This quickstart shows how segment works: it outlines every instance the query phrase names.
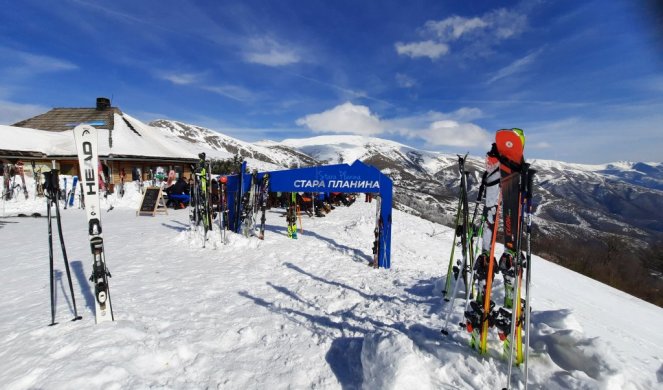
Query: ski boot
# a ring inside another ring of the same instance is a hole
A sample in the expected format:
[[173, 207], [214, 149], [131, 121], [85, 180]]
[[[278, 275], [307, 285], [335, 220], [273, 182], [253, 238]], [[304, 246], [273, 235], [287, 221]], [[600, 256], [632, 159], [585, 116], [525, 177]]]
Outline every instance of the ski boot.
[[[479, 304], [483, 305], [483, 298], [485, 295], [485, 289], [489, 271], [490, 257], [489, 253], [485, 252], [480, 255], [476, 259], [474, 267], [475, 277], [478, 287], [478, 292], [476, 300]], [[494, 265], [493, 268], [493, 277], [497, 271], [498, 267]]]
[[[499, 262], [499, 268], [504, 277], [505, 295], [504, 306], [510, 309], [513, 307], [513, 280], [516, 278], [515, 271], [516, 254], [511, 251], [507, 250], [502, 255]], [[521, 254], [520, 259], [520, 267], [526, 268], [526, 263], [524, 254]]]
[[492, 315], [495, 305], [494, 301], [490, 301], [489, 314], [484, 313], [483, 304], [475, 301], [470, 301], [470, 309], [464, 312], [465, 323], [460, 325], [466, 329], [471, 334], [470, 345], [473, 349], [478, 349], [479, 347], [480, 334], [482, 325], [484, 321], [488, 321], [490, 327], [492, 327]]

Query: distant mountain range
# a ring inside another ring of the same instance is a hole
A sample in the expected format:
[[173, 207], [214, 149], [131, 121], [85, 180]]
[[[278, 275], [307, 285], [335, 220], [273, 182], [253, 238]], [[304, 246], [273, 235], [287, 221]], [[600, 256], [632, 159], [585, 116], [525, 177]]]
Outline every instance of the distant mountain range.
[[[420, 150], [389, 140], [358, 136], [321, 136], [303, 139], [288, 139], [280, 142], [268, 141], [248, 143], [202, 127], [169, 120], [159, 120], [149, 123], [170, 138], [174, 136], [184, 146], [206, 152], [211, 158], [226, 158], [239, 153], [253, 169], [273, 170], [324, 164], [351, 163], [357, 159], [374, 166], [393, 179], [395, 191], [395, 207], [426, 219], [451, 225], [457, 204], [459, 177], [456, 155]], [[606, 240], [611, 237], [619, 237], [636, 246], [641, 246], [663, 237], [663, 163], [623, 162], [599, 165], [587, 165], [545, 160], [530, 160], [532, 168], [537, 170], [534, 202], [535, 206], [535, 222], [541, 235], [583, 244]], [[470, 172], [470, 200], [474, 200], [483, 170], [484, 157], [469, 156], [466, 167]]]

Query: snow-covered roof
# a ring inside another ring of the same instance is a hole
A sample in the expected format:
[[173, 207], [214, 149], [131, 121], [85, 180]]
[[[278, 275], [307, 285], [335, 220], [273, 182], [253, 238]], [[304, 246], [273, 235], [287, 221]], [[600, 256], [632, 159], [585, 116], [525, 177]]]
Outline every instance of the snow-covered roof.
[[[100, 124], [95, 126], [99, 129], [99, 156], [113, 158], [185, 160], [196, 160], [196, 154], [183, 148], [177, 143], [163, 136], [161, 131], [117, 110], [106, 110], [113, 113], [105, 123], [112, 123], [112, 130]], [[73, 134], [74, 123], [81, 123], [68, 115], [69, 128], [64, 130], [38, 129], [27, 127], [0, 125], [0, 155], [11, 157], [20, 157], [50, 158], [73, 157], [77, 155]], [[19, 123], [29, 123], [29, 119]], [[75, 111], [80, 109], [71, 109]]]

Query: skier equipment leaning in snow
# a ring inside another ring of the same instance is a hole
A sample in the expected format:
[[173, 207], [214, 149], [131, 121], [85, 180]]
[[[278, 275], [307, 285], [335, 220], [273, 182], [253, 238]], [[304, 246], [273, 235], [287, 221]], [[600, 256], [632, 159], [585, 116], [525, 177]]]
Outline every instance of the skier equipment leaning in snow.
[[[496, 237], [495, 221], [498, 213], [500, 194], [500, 184], [499, 161], [489, 153], [487, 154], [485, 172], [483, 176], [482, 183], [485, 189], [483, 216], [484, 221], [481, 238], [482, 246], [481, 254], [477, 258], [474, 265], [474, 280], [477, 286], [477, 293], [475, 301], [470, 303], [471, 310], [465, 310], [466, 324], [465, 328], [471, 333], [470, 345], [474, 348], [480, 349], [482, 332], [482, 325], [488, 320], [493, 304], [490, 300], [490, 288], [494, 274], [497, 269], [494, 259], [494, 241]], [[484, 302], [487, 295], [489, 302]]]
[[[470, 303], [470, 310], [465, 310], [466, 328], [472, 334], [470, 344], [482, 354], [487, 353], [487, 337], [489, 327], [497, 326], [500, 340], [504, 341], [503, 348], [504, 354], [512, 361], [515, 353], [515, 364], [523, 363], [522, 328], [524, 311], [522, 307], [527, 301], [527, 297], [521, 299], [522, 272], [524, 259], [521, 253], [522, 222], [525, 214], [524, 205], [525, 191], [531, 192], [531, 188], [526, 185], [532, 181], [528, 177], [528, 165], [524, 163], [523, 153], [525, 138], [522, 129], [503, 129], [496, 132], [496, 141], [488, 154], [486, 164], [486, 187], [485, 210], [486, 222], [483, 234], [483, 249], [476, 262], [474, 270], [479, 292], [476, 300]], [[503, 274], [505, 289], [505, 298], [502, 307], [495, 309], [495, 303], [491, 299], [493, 278], [498, 269]], [[499, 263], [495, 259], [495, 244], [498, 230], [495, 222], [499, 220], [500, 210], [503, 215], [504, 241], [505, 249]], [[529, 283], [529, 277], [526, 281], [526, 291]]]
[[92, 274], [89, 280], [94, 283], [95, 307], [95, 319], [97, 323], [114, 320], [108, 279], [111, 275], [106, 266], [104, 246], [102, 231], [99, 192], [99, 168], [97, 143], [98, 145], [97, 129], [89, 125], [78, 125], [74, 130], [75, 143], [78, 153], [80, 171], [86, 199], [86, 213], [88, 224], [89, 243], [93, 258]]
[[44, 172], [45, 181], [44, 185], [46, 190], [47, 208], [48, 237], [49, 253], [50, 277], [51, 318], [51, 322], [50, 326], [57, 324], [55, 321], [55, 285], [54, 270], [53, 247], [51, 212], [52, 207], [55, 206], [56, 212], [56, 223], [58, 231], [62, 253], [70, 291], [74, 313], [73, 321], [79, 320], [83, 318], [78, 315], [68, 259], [65, 247], [62, 229], [60, 212], [58, 203], [60, 194], [58, 170], [54, 169], [49, 172]]

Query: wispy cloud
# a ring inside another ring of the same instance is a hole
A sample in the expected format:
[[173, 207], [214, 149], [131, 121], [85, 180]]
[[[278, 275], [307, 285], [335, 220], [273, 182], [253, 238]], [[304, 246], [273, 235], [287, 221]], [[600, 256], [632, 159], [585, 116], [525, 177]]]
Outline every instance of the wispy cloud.
[[405, 74], [399, 73], [398, 72], [395, 76], [396, 81], [398, 85], [402, 88], [411, 88], [415, 86], [416, 86], [417, 82], [415, 79]]
[[244, 87], [232, 85], [228, 85], [212, 86], [209, 85], [205, 86], [201, 86], [202, 89], [211, 92], [233, 99], [242, 102], [247, 102], [255, 100], [256, 96], [254, 93]]
[[213, 82], [209, 81], [210, 77], [209, 72], [200, 72], [196, 73], [186, 72], [158, 71], [153, 74], [157, 78], [168, 81], [175, 85], [180, 86], [192, 87], [217, 94], [241, 102], [250, 102], [256, 100], [256, 94], [248, 89], [241, 86], [223, 84], [218, 86]]
[[179, 85], [192, 85], [200, 83], [202, 80], [203, 75], [195, 73], [171, 73], [161, 72], [156, 75], [160, 78], [169, 81], [174, 84]]
[[465, 34], [477, 29], [482, 29], [488, 27], [488, 22], [478, 17], [470, 18], [466, 18], [458, 16], [452, 16], [440, 21], [429, 21], [425, 23], [424, 28], [425, 30], [434, 34], [441, 40], [445, 42], [450, 42], [456, 40]]
[[272, 38], [266, 37], [252, 38], [248, 40], [244, 48], [243, 57], [246, 62], [260, 64], [275, 67], [293, 64], [301, 61], [301, 58], [296, 49], [289, 45], [283, 44]]
[[407, 43], [398, 42], [394, 45], [398, 54], [408, 56], [412, 58], [425, 57], [432, 59], [436, 59], [443, 55], [447, 54], [449, 51], [449, 46], [443, 43], [435, 42], [431, 40], [425, 40], [427, 41]]
[[507, 66], [500, 69], [496, 72], [494, 76], [490, 78], [487, 82], [487, 84], [491, 84], [499, 80], [513, 75], [521, 72], [528, 68], [536, 59], [542, 51], [542, 49], [540, 49], [527, 55], [526, 56], [516, 60]]
[[4, 100], [0, 100], [0, 124], [6, 124], [10, 125], [20, 121], [34, 116], [47, 111], [51, 109], [44, 106], [32, 104], [25, 104]]
[[419, 30], [422, 40], [408, 43], [396, 42], [395, 47], [398, 54], [410, 56], [412, 58], [426, 57], [433, 60], [450, 53], [453, 45], [462, 49], [461, 42], [470, 42], [472, 47], [493, 46], [504, 40], [518, 36], [527, 28], [527, 16], [519, 11], [501, 8], [489, 12], [480, 17], [474, 17], [468, 18], [454, 15], [439, 21], [432, 20], [427, 22]]
[[2, 47], [0, 47], [0, 55], [3, 59], [3, 63], [0, 65], [0, 69], [5, 72], [14, 77], [21, 77], [44, 73], [49, 73], [76, 70], [78, 66], [71, 62], [60, 58]]

